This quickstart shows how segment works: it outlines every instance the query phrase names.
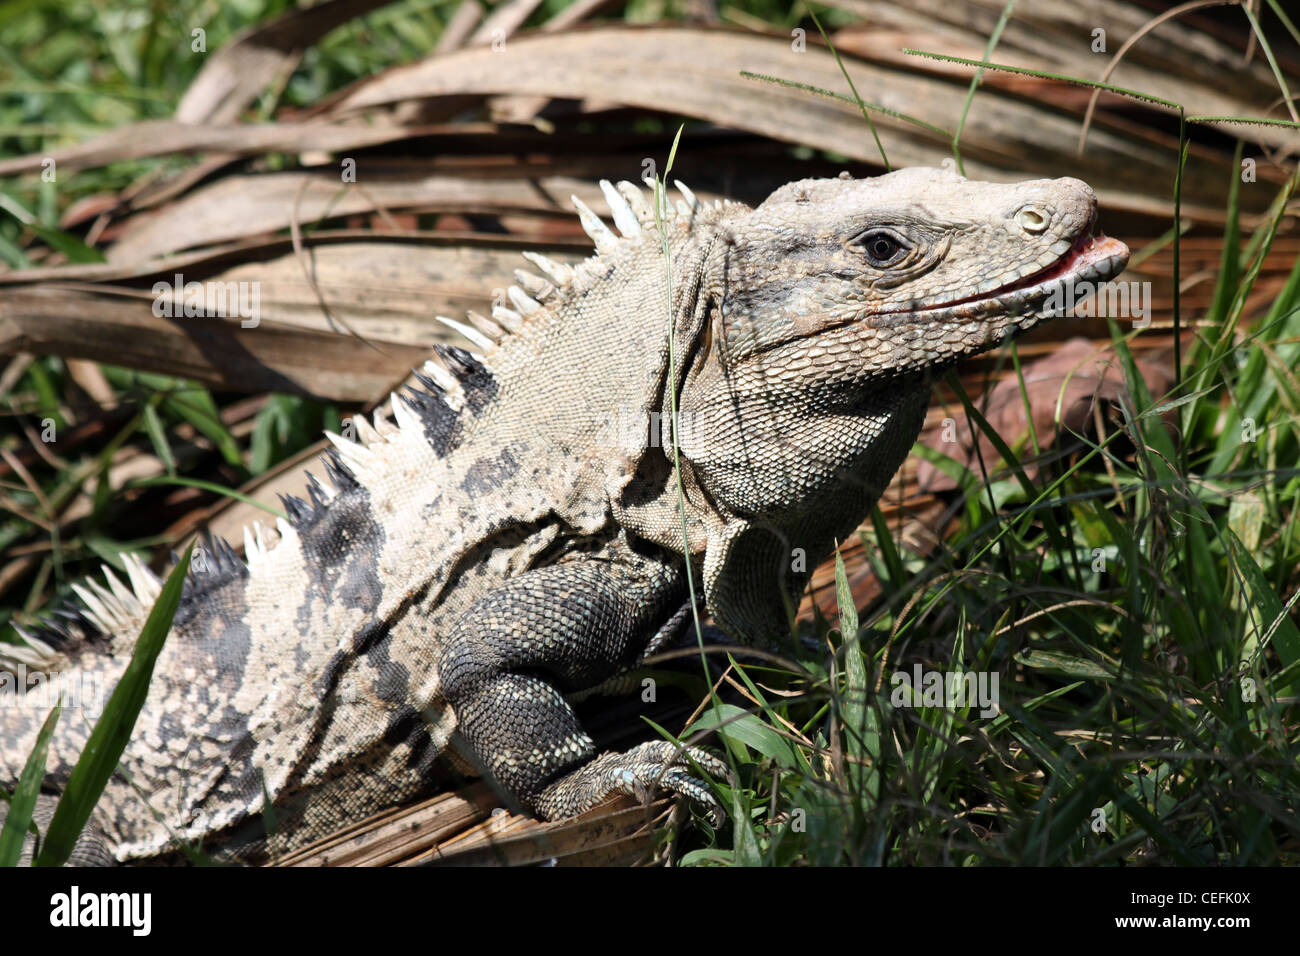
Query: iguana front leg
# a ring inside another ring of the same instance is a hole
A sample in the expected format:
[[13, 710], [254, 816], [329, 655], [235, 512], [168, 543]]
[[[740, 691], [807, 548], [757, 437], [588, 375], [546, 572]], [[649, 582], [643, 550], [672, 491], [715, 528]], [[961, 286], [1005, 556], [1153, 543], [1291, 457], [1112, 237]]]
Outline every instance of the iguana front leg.
[[[481, 766], [527, 809], [548, 820], [580, 813], [615, 793], [642, 794], [661, 787], [712, 804], [710, 790], [690, 775], [687, 757], [668, 742], [650, 742], [625, 753], [608, 753], [594, 759], [594, 746], [563, 694], [594, 686], [632, 665], [656, 631], [680, 608], [686, 592], [684, 573], [668, 557], [619, 539], [600, 551], [520, 575], [473, 604], [449, 635], [438, 664], [442, 693], [456, 714], [459, 733]], [[726, 775], [726, 766], [706, 753], [692, 748], [690, 755], [708, 772]]]

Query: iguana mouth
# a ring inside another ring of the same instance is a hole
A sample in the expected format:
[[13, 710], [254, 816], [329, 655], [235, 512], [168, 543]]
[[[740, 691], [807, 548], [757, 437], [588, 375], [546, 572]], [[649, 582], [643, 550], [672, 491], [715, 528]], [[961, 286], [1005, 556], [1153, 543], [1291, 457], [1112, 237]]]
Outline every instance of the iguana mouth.
[[927, 307], [926, 312], [952, 309], [964, 306], [979, 306], [992, 307], [1002, 311], [1021, 311], [1044, 300], [1055, 290], [1073, 283], [1089, 283], [1106, 281], [1121, 272], [1128, 262], [1129, 250], [1123, 242], [1104, 235], [1083, 235], [1052, 265], [993, 290], [949, 302]]
[[1097, 280], [1104, 281], [1117, 274], [1127, 264], [1129, 249], [1124, 243], [1104, 235], [1081, 237], [1056, 264], [993, 293], [995, 297], [1006, 291], [1026, 291], [1036, 286], [1046, 286], [1058, 281], [1073, 280], [1077, 282]]

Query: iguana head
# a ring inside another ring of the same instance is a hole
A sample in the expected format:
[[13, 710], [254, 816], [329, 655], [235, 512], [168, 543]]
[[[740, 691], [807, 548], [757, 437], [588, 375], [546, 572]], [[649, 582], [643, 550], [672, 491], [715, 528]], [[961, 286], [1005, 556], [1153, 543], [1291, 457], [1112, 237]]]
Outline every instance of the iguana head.
[[[862, 521], [910, 449], [922, 422], [932, 377], [962, 358], [988, 349], [1061, 310], [1062, 293], [1113, 277], [1125, 267], [1129, 250], [1117, 240], [1092, 236], [1098, 206], [1094, 192], [1083, 182], [1068, 178], [1001, 184], [968, 181], [949, 169], [914, 168], [870, 179], [807, 180], [783, 186], [758, 207], [724, 219], [703, 271], [707, 321], [681, 385], [681, 452], [696, 501], [715, 516], [706, 551], [705, 582], [715, 619], [734, 633], [753, 634], [778, 606], [796, 597], [812, 567], [836, 541]], [[785, 575], [787, 594], [773, 597], [773, 573]]]
[[842, 364], [874, 377], [928, 369], [994, 346], [1013, 333], [1031, 327], [1042, 317], [1037, 309], [1054, 286], [1071, 276], [1076, 281], [1107, 279], [1127, 263], [1127, 247], [1112, 239], [1091, 237], [1098, 206], [1092, 189], [1079, 179], [1038, 180], [1008, 185], [968, 181], [949, 169], [913, 168], [870, 179], [804, 180], [780, 188], [738, 225], [725, 250], [725, 285], [715, 329], [721, 361], [734, 366], [748, 362], [777, 366], [784, 346], [792, 357], [823, 341], [843, 343]]

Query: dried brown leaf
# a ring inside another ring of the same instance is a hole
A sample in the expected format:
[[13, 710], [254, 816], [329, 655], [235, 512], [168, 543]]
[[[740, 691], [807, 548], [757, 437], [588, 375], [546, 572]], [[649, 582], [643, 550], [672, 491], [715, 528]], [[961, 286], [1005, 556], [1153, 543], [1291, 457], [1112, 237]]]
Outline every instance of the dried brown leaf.
[[186, 153], [256, 154], [274, 151], [296, 153], [314, 150], [333, 152], [364, 147], [442, 131], [440, 127], [417, 128], [397, 126], [353, 125], [322, 123], [281, 123], [234, 125], [207, 124], [198, 126], [171, 120], [152, 120], [121, 127], [87, 142], [63, 149], [0, 160], [0, 177], [41, 171], [45, 160], [52, 158], [59, 170], [83, 170], [126, 160]]
[[[831, 54], [810, 42], [804, 52], [794, 52], [789, 38], [704, 27], [622, 26], [593, 27], [554, 35], [535, 33], [513, 39], [502, 52], [474, 48], [392, 69], [360, 83], [329, 105], [332, 115], [473, 95], [524, 94], [581, 100], [592, 99], [689, 116], [784, 141], [826, 149], [868, 163], [882, 162], [875, 140], [855, 105], [741, 77], [742, 70], [771, 75], [833, 91], [845, 91], [843, 77]], [[1057, 175], [1064, 167], [1092, 183], [1106, 204], [1164, 215], [1171, 211], [1167, 174], [1173, 140], [1149, 130], [1098, 129], [1084, 158], [1073, 155], [1078, 120], [992, 90], [963, 136], [963, 155], [971, 177], [1006, 182], [1030, 174]], [[955, 130], [964, 107], [967, 83], [845, 57], [845, 65], [870, 101], [901, 110], [940, 129]], [[947, 137], [879, 113], [874, 118], [892, 166], [936, 165], [952, 154]], [[1229, 156], [1192, 154], [1183, 181], [1184, 216], [1221, 222]]]
[[138, 262], [201, 243], [225, 242], [288, 228], [296, 213], [299, 224], [309, 224], [327, 216], [334, 218], [378, 211], [449, 211], [475, 213], [529, 212], [574, 215], [569, 198], [573, 193], [598, 208], [603, 201], [594, 181], [559, 177], [505, 179], [437, 174], [417, 167], [412, 169], [365, 171], [356, 184], [341, 183], [337, 169], [231, 176], [206, 185], [152, 214], [130, 219], [106, 254], [112, 263]]
[[190, 124], [233, 123], [267, 86], [296, 66], [304, 50], [341, 24], [387, 4], [393, 0], [327, 0], [307, 8], [293, 10], [277, 18], [245, 29], [207, 58], [197, 76], [183, 95], [175, 114], [177, 122]]
[[[227, 389], [254, 391], [265, 389], [354, 401], [376, 399], [423, 361], [434, 342], [459, 340], [433, 317], [438, 314], [460, 316], [469, 308], [488, 310], [494, 292], [512, 283], [514, 270], [525, 265], [518, 250], [531, 247], [557, 260], [574, 262], [587, 251], [561, 245], [419, 234], [410, 241], [323, 241], [320, 236], [306, 248], [312, 283], [304, 275], [302, 262], [291, 252], [216, 269], [227, 257], [173, 257], [169, 271], [98, 265], [13, 273], [0, 279], [0, 353], [20, 351], [85, 358], [191, 378]], [[168, 286], [161, 299], [170, 302], [177, 273], [183, 282], [241, 283], [258, 297], [258, 325], [242, 329], [238, 319], [157, 317], [153, 314], [155, 281]], [[348, 332], [349, 327], [379, 350], [368, 349]], [[38, 279], [30, 284], [15, 282], [14, 276]], [[93, 277], [101, 282], [75, 281]]]

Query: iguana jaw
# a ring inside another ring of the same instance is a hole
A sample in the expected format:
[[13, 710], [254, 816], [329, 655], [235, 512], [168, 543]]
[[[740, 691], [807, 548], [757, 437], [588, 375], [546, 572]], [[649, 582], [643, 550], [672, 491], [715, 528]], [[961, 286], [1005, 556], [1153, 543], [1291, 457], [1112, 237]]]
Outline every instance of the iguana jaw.
[[1066, 296], [1061, 301], [1068, 305], [1072, 302], [1071, 287], [1079, 287], [1073, 295], [1080, 296], [1088, 291], [1082, 284], [1107, 281], [1122, 272], [1128, 261], [1129, 251], [1125, 244], [1111, 237], [1083, 235], [1079, 237], [1065, 254], [1054, 264], [993, 291], [917, 310], [911, 314], [915, 320], [928, 321], [985, 317], [993, 314], [1024, 315], [1028, 317], [1054, 293]]
[[754, 350], [749, 357], [778, 365], [812, 346], [840, 350], [851, 339], [863, 343], [861, 350], [850, 347], [842, 367], [847, 377], [858, 379], [862, 373], [859, 359], [864, 351], [869, 357], [865, 376], [880, 382], [919, 371], [934, 374], [957, 361], [995, 347], [1011, 337], [1034, 327], [1044, 319], [1064, 315], [1100, 284], [1120, 274], [1128, 263], [1129, 249], [1123, 242], [1107, 236], [1092, 236], [1084, 232], [1053, 264], [994, 289], [948, 302], [862, 316], [850, 314], [824, 322], [812, 333], [774, 341]]

